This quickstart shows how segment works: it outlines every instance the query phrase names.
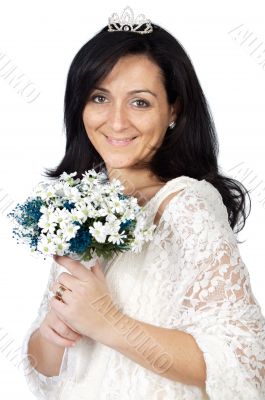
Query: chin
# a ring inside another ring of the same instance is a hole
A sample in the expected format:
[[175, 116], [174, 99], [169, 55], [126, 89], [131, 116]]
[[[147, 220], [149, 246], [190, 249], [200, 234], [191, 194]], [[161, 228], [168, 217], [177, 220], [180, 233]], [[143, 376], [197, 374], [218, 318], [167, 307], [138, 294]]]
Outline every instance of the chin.
[[107, 167], [110, 168], [114, 169], [129, 168], [133, 166], [135, 164], [132, 162], [128, 162], [128, 160], [110, 160], [104, 159], [104, 161]]

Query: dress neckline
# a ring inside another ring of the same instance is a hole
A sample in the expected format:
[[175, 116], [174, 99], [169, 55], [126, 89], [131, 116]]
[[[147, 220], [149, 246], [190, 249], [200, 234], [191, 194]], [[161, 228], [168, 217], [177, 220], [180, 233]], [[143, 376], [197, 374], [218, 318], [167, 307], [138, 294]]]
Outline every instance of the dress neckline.
[[[151, 218], [153, 223], [154, 213], [150, 211], [151, 205], [157, 200], [159, 196], [161, 196], [168, 187], [171, 182], [179, 180], [182, 178], [188, 178], [187, 176], [183, 175], [180, 176], [175, 178], [171, 179], [164, 184], [155, 194], [155, 195], [150, 198], [142, 208], [146, 211], [147, 211], [147, 219]], [[116, 257], [115, 257], [107, 262], [104, 273], [106, 274], [110, 269], [113, 263], [125, 253], [120, 252]], [[164, 211], [159, 221], [156, 225], [158, 227], [163, 217], [165, 210]], [[167, 204], [166, 208], [167, 208], [169, 204]]]
[[179, 179], [184, 177], [184, 175], [181, 175], [181, 176], [174, 178], [171, 179], [166, 182], [151, 198], [146, 202], [144, 206], [141, 207], [146, 208], [159, 197], [167, 187], [170, 182], [175, 181]]

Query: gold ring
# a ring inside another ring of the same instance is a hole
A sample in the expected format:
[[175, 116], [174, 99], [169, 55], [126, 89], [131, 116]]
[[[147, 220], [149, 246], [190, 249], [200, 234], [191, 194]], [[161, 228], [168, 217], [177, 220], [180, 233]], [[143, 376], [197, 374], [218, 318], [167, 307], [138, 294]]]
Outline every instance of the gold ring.
[[62, 298], [63, 292], [67, 289], [63, 286], [61, 284], [56, 292], [55, 296], [60, 300], [62, 300]]

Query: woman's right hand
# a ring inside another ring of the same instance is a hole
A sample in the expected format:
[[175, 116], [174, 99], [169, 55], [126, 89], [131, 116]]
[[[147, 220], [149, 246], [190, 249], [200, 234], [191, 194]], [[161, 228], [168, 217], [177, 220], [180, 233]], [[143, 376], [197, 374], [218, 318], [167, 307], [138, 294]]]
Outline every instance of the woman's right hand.
[[62, 347], [72, 347], [73, 343], [75, 343], [82, 335], [77, 332], [73, 330], [61, 320], [53, 309], [50, 309], [46, 315], [39, 328], [40, 335], [52, 343]]

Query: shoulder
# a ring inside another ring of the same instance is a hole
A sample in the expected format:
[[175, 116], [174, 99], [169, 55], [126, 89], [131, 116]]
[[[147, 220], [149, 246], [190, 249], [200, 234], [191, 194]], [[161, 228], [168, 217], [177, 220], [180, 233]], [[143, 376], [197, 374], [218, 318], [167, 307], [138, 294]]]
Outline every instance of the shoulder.
[[166, 220], [174, 223], [182, 220], [189, 221], [190, 225], [200, 222], [202, 224], [209, 224], [209, 220], [216, 223], [218, 222], [225, 226], [229, 229], [228, 215], [226, 207], [223, 202], [220, 192], [209, 182], [205, 180], [199, 180], [191, 178], [187, 180], [186, 187], [178, 193], [173, 193], [165, 199], [166, 203], [164, 204], [165, 214], [164, 216]]
[[172, 199], [176, 197], [179, 193], [180, 193], [185, 189], [176, 190], [177, 190], [167, 196], [160, 204], [155, 217], [154, 222], [155, 224], [159, 224], [158, 223], [162, 214], [164, 214], [165, 209], [167, 208]]
[[168, 237], [173, 238], [172, 244], [175, 246], [177, 242], [182, 250], [194, 255], [194, 251], [199, 252], [196, 256], [198, 260], [205, 255], [206, 248], [209, 256], [220, 246], [226, 246], [229, 242], [229, 246], [236, 245], [236, 237], [230, 225], [228, 218], [227, 210], [222, 200], [222, 197], [218, 190], [210, 183], [204, 180], [196, 180], [190, 182], [183, 191], [172, 198], [169, 202], [164, 211], [162, 228], [165, 233], [164, 234], [168, 233]]
[[[199, 209], [202, 210], [206, 207], [208, 209], [213, 208], [223, 208], [224, 204], [220, 192], [209, 182], [205, 180], [200, 180], [193, 178], [188, 177], [184, 176], [182, 181], [184, 184], [179, 191], [178, 184], [174, 184], [174, 179], [172, 180], [170, 190], [170, 194], [164, 199], [163, 204], [164, 209], [169, 203], [173, 205], [177, 204], [179, 206], [184, 204], [187, 205], [200, 205]], [[174, 190], [174, 186], [176, 186], [176, 190]]]
[[183, 202], [187, 205], [193, 205], [195, 210], [198, 212], [206, 212], [210, 213], [219, 214], [223, 216], [223, 217], [227, 217], [227, 212], [220, 193], [214, 186], [214, 185], [207, 181], [203, 179], [204, 180], [195, 180], [190, 183], [187, 188], [183, 194]]

